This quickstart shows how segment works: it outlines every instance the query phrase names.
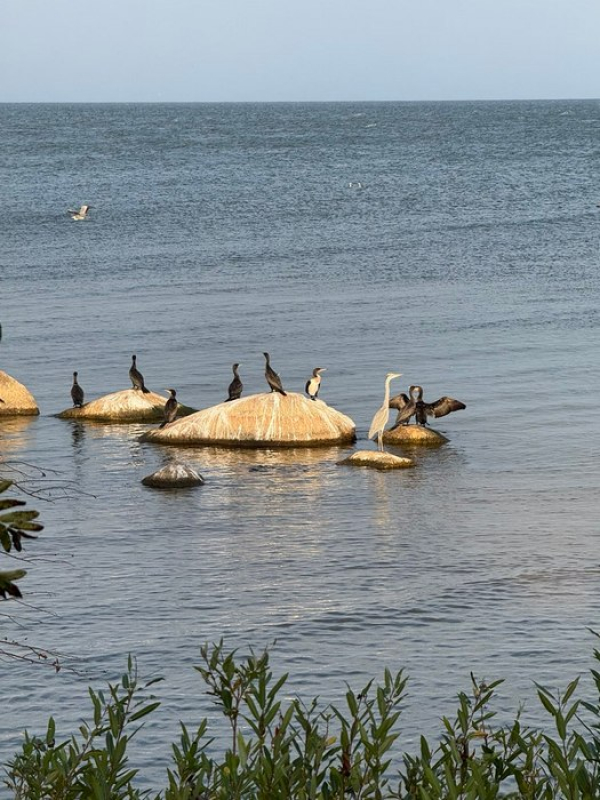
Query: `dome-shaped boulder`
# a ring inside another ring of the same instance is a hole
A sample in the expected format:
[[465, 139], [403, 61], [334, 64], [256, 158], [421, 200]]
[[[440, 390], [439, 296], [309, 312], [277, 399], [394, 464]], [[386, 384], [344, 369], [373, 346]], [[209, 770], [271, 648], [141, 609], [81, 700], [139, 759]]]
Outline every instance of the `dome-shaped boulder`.
[[434, 429], [418, 424], [407, 424], [403, 425], [399, 425], [392, 430], [385, 431], [383, 435], [383, 442], [389, 445], [401, 444], [436, 447], [441, 445], [449, 441], [446, 437]]
[[205, 482], [201, 475], [188, 465], [177, 462], [171, 462], [152, 474], [142, 479], [142, 484], [152, 488], [168, 489], [179, 488], [187, 488], [201, 485]]
[[[163, 420], [164, 414], [164, 409], [167, 398], [152, 392], [145, 393], [139, 390], [128, 389], [109, 394], [86, 403], [81, 407], [69, 408], [57, 415], [60, 418], [65, 419], [88, 420], [106, 422], [159, 422]], [[179, 404], [178, 409], [178, 414], [183, 415], [192, 413], [196, 410]]]
[[355, 426], [352, 420], [329, 406], [321, 400], [311, 400], [298, 393], [288, 392], [286, 396], [273, 392], [247, 396], [231, 402], [224, 402], [176, 421], [161, 429], [149, 431], [142, 436], [140, 440], [171, 445], [220, 445], [234, 447], [276, 447], [321, 446], [348, 443], [355, 440]]
[[3, 371], [0, 371], [0, 416], [34, 416], [39, 414], [39, 409], [33, 396], [26, 387]]

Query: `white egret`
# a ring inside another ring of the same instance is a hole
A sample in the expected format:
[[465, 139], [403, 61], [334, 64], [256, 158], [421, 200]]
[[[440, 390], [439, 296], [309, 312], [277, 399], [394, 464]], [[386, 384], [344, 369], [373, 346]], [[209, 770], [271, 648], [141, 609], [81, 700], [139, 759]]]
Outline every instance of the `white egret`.
[[377, 411], [372, 420], [368, 435], [368, 439], [372, 439], [377, 435], [378, 449], [383, 452], [383, 432], [389, 418], [390, 384], [391, 380], [401, 377], [401, 373], [393, 373], [391, 372], [386, 374], [385, 381], [384, 402], [380, 409]]

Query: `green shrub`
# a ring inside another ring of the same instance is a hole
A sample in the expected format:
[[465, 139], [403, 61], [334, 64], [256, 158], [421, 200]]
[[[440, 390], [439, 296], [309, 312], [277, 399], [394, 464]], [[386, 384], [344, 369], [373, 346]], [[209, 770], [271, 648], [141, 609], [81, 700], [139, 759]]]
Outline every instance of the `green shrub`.
[[[57, 743], [54, 719], [50, 719], [43, 739], [26, 734], [24, 744], [6, 768], [5, 784], [17, 800], [119, 800], [123, 798], [160, 798], [164, 800], [304, 800], [411, 798], [422, 800], [485, 798], [577, 799], [600, 798], [600, 701], [584, 702], [574, 698], [579, 680], [574, 680], [559, 697], [538, 685], [538, 696], [552, 723], [550, 733], [523, 728], [519, 716], [508, 726], [495, 726], [491, 704], [500, 681], [486, 685], [473, 679], [469, 692], [459, 694], [456, 718], [444, 718], [441, 740], [433, 747], [422, 736], [417, 754], [392, 754], [398, 735], [397, 725], [406, 682], [402, 673], [384, 672], [382, 685], [367, 684], [358, 694], [348, 688], [343, 706], [320, 708], [316, 699], [306, 705], [296, 698], [286, 703], [281, 699], [287, 675], [275, 680], [269, 665], [269, 650], [243, 658], [224, 650], [223, 643], [201, 647], [201, 665], [196, 667], [227, 724], [224, 752], [217, 758], [206, 718], [193, 733], [182, 723], [180, 738], [172, 747], [172, 765], [167, 771], [167, 787], [158, 794], [136, 788], [137, 770], [130, 766], [127, 745], [159, 704], [149, 692], [154, 681], [140, 685], [132, 659], [120, 683], [109, 686], [107, 693], [90, 691], [93, 718], [68, 739]], [[596, 691], [600, 696], [600, 673], [592, 669]], [[578, 714], [581, 707], [587, 711], [586, 721]]]

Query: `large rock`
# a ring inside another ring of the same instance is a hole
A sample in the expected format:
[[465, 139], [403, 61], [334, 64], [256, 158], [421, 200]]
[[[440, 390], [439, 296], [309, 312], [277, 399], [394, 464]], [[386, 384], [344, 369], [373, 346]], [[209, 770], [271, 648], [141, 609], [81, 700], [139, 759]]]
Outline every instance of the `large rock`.
[[140, 440], [173, 445], [219, 445], [241, 447], [274, 447], [323, 446], [353, 442], [355, 438], [355, 426], [352, 420], [329, 406], [321, 400], [311, 400], [298, 393], [288, 392], [286, 396], [274, 392], [252, 395], [229, 402], [224, 402], [172, 423], [161, 429], [149, 431], [142, 436]]
[[[164, 414], [164, 408], [167, 398], [152, 392], [146, 393], [139, 390], [128, 389], [109, 394], [86, 403], [81, 407], [69, 408], [58, 414], [58, 418], [67, 419], [88, 420], [108, 422], [159, 422], [163, 420]], [[184, 415], [192, 413], [196, 410], [179, 404], [178, 414]]]
[[142, 484], [154, 488], [166, 489], [179, 488], [187, 488], [201, 485], [205, 482], [200, 474], [186, 464], [175, 462], [171, 462], [152, 474], [142, 479]]
[[366, 451], [357, 451], [347, 458], [337, 463], [343, 465], [363, 467], [369, 467], [381, 470], [403, 469], [415, 466], [415, 461], [410, 458], [400, 457], [387, 452], [375, 451]]
[[39, 414], [39, 409], [34, 398], [27, 388], [16, 380], [3, 371], [0, 371], [0, 412], [0, 416], [34, 416]]
[[445, 436], [435, 430], [419, 424], [408, 424], [404, 425], [400, 425], [392, 430], [385, 431], [383, 435], [383, 442], [389, 445], [403, 444], [425, 446], [439, 446], [449, 441]]

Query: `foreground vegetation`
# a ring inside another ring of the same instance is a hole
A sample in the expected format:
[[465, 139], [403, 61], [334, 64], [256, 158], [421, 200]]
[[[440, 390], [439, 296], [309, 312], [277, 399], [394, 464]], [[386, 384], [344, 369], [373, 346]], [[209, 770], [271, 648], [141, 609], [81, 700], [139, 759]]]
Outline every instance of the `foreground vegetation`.
[[58, 742], [54, 720], [50, 718], [44, 738], [25, 734], [24, 744], [5, 769], [4, 784], [14, 798], [32, 800], [159, 798], [166, 800], [311, 800], [337, 798], [449, 798], [600, 798], [600, 673], [592, 669], [597, 695], [589, 703], [575, 698], [578, 680], [574, 680], [559, 697], [538, 686], [538, 696], [549, 718], [550, 732], [525, 729], [518, 718], [509, 726], [495, 726], [491, 705], [498, 682], [488, 685], [473, 680], [469, 693], [459, 693], [456, 718], [444, 718], [441, 740], [433, 746], [421, 737], [420, 750], [415, 756], [394, 752], [405, 680], [402, 674], [385, 671], [381, 686], [369, 684], [357, 693], [348, 688], [343, 706], [320, 709], [316, 699], [307, 705], [296, 699], [283, 699], [286, 676], [274, 680], [267, 651], [241, 658], [234, 652], [226, 652], [222, 643], [201, 648], [201, 664], [196, 668], [227, 722], [227, 741], [218, 757], [205, 719], [194, 732], [182, 725], [180, 738], [172, 747], [172, 764], [167, 773], [167, 787], [160, 793], [135, 788], [144, 778], [130, 765], [127, 745], [160, 704], [151, 695], [152, 682], [140, 684], [132, 659], [122, 680], [104, 692], [89, 691], [92, 705], [91, 717], [71, 737]]

